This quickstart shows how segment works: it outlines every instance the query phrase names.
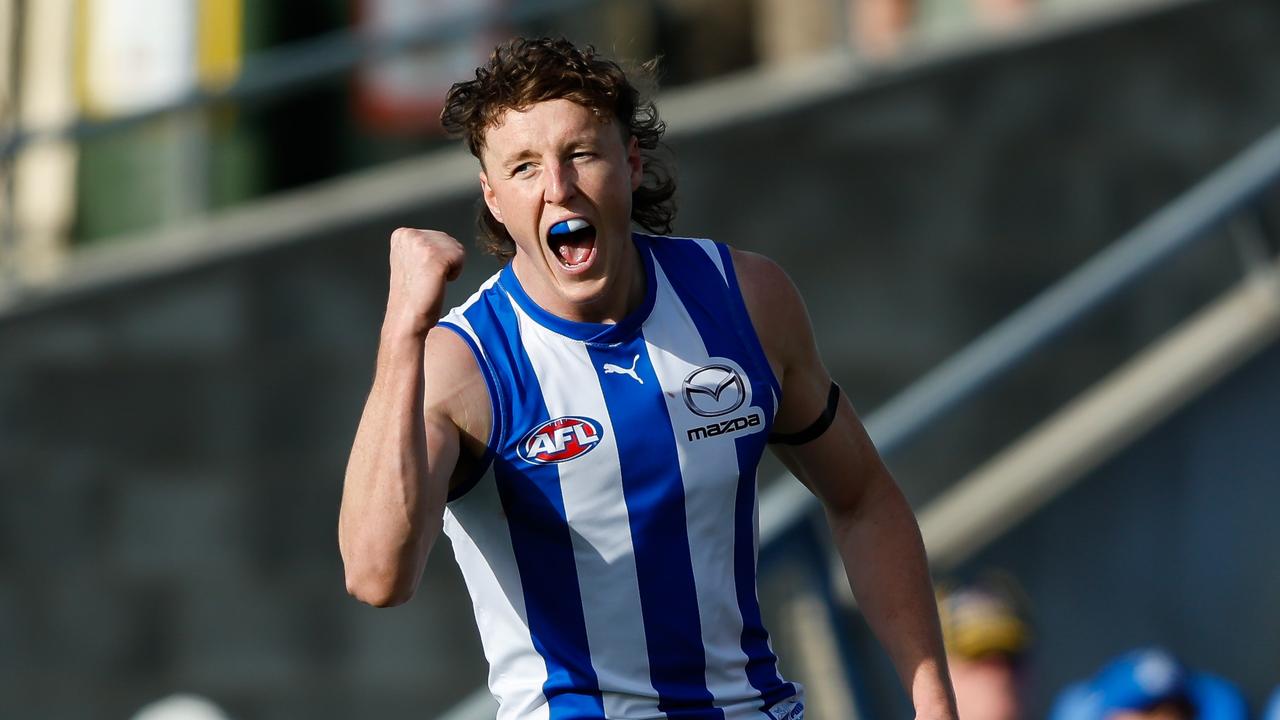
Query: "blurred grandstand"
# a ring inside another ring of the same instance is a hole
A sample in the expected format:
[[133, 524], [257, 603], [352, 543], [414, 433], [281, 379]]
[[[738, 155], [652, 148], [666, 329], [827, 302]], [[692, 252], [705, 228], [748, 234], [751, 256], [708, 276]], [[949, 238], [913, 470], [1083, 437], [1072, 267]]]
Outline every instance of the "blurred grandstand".
[[[1280, 576], [1265, 550], [1280, 544], [1280, 268], [1280, 6], [1272, 0], [1041, 0], [1010, 12], [1016, 23], [984, 22], [984, 3], [923, 0], [889, 11], [891, 43], [869, 38], [861, 0], [513, 1], [6, 0], [0, 3], [0, 572], [0, 717], [119, 718], [177, 690], [212, 698], [231, 718], [492, 717], [468, 598], [447, 551], [438, 549], [418, 599], [396, 610], [370, 611], [344, 596], [333, 530], [345, 457], [370, 374], [385, 287], [386, 237], [399, 224], [472, 235], [475, 161], [441, 138], [434, 118], [443, 88], [469, 71], [494, 39], [515, 32], [564, 34], [633, 60], [664, 56], [662, 110], [681, 174], [679, 233], [723, 239], [777, 258], [805, 293], [830, 369], [855, 401], [915, 506], [937, 568], [960, 577], [991, 565], [1009, 569], [1025, 587], [1038, 629], [1030, 683], [1032, 716], [1045, 716], [1056, 692], [1124, 649], [1155, 643], [1239, 685], [1256, 708], [1280, 682]], [[786, 671], [808, 685], [813, 719], [907, 717], [895, 679], [832, 578], [819, 521], [796, 482], [772, 482], [762, 502], [762, 596]], [[496, 269], [474, 251], [454, 301]]]

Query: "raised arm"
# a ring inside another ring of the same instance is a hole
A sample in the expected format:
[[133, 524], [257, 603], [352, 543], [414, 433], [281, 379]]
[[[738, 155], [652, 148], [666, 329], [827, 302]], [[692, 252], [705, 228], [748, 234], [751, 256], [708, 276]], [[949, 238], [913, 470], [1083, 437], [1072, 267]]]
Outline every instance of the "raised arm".
[[414, 594], [431, 547], [441, 528], [445, 501], [466, 440], [478, 434], [466, 426], [482, 416], [472, 406], [486, 407], [482, 381], [465, 345], [452, 332], [435, 327], [440, 315], [446, 282], [456, 278], [463, 264], [463, 248], [452, 238], [441, 233], [400, 228], [391, 236], [390, 285], [374, 380], [354, 440], [344, 482], [338, 532], [348, 592], [363, 602], [380, 607], [401, 604]]
[[[920, 718], [955, 720], [955, 704], [946, 665], [933, 591], [918, 525], [908, 503], [880, 458], [847, 398], [841, 393], [831, 425], [822, 434], [799, 445], [775, 444], [771, 446], [780, 459], [821, 501], [852, 588], [867, 621], [888, 652]], [[782, 400], [773, 426], [776, 433], [800, 433], [822, 416], [827, 404], [832, 381], [819, 356], [810, 321], [800, 295], [782, 269], [763, 256], [734, 251], [734, 262], [751, 317], [782, 387]]]

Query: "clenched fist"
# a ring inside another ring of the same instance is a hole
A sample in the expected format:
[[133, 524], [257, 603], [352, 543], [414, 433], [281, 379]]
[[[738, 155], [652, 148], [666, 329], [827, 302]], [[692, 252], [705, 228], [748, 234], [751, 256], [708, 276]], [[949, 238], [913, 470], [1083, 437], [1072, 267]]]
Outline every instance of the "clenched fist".
[[465, 255], [462, 245], [452, 237], [442, 232], [409, 228], [399, 228], [392, 233], [390, 240], [390, 280], [384, 332], [422, 337], [438, 322], [444, 298], [446, 283], [457, 278], [463, 267]]

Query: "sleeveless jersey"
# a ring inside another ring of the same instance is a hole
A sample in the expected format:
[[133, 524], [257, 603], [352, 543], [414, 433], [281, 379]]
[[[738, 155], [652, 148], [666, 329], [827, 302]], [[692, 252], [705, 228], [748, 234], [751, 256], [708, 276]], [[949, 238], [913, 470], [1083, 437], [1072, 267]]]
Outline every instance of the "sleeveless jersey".
[[509, 264], [440, 322], [468, 343], [488, 384], [493, 420], [483, 476], [450, 494], [443, 523], [470, 594], [490, 670], [489, 687], [500, 703], [499, 720], [614, 718], [799, 718], [799, 685], [782, 680], [762, 622], [756, 587], [758, 524], [756, 471], [781, 392], [745, 309], [727, 248], [709, 241], [633, 235], [648, 280], [642, 305], [617, 324], [580, 323], [556, 317], [530, 300]]

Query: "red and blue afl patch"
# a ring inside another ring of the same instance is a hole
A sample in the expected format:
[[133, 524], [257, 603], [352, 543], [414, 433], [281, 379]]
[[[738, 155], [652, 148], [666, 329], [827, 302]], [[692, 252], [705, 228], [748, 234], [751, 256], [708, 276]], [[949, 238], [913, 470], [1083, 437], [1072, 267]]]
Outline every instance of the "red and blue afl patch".
[[596, 420], [578, 416], [565, 416], [550, 420], [536, 427], [521, 440], [517, 449], [519, 456], [527, 462], [540, 465], [560, 463], [585, 455], [597, 446], [603, 435], [603, 428]]

